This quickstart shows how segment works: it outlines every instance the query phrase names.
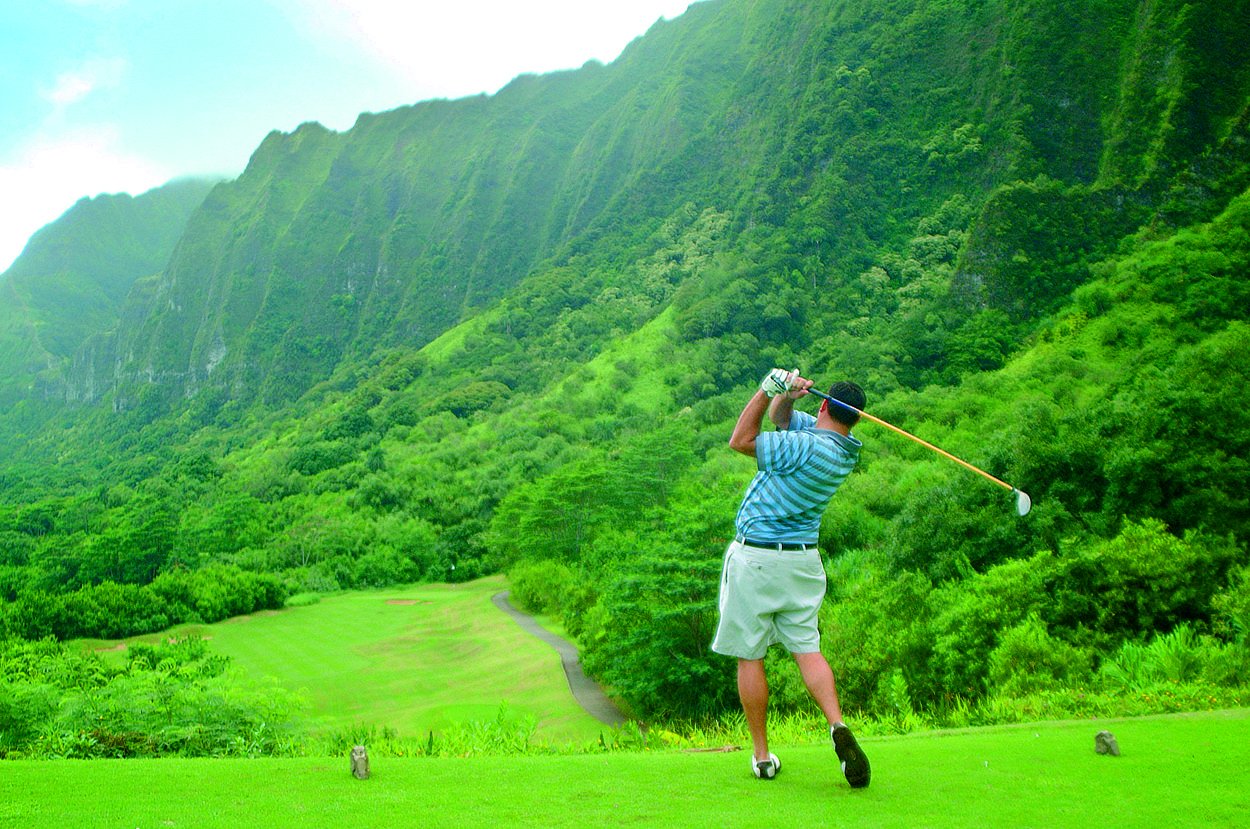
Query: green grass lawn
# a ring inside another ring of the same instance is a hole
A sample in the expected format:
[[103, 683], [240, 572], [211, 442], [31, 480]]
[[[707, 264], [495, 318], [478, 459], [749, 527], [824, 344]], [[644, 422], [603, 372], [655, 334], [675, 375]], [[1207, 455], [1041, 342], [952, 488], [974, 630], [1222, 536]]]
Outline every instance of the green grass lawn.
[[[208, 636], [210, 651], [230, 657], [233, 665], [255, 678], [273, 677], [286, 689], [303, 693], [310, 703], [310, 714], [321, 728], [334, 729], [360, 724], [394, 728], [403, 737], [419, 738], [455, 723], [493, 720], [504, 702], [511, 718], [531, 715], [538, 721], [538, 740], [579, 745], [596, 740], [605, 727], [585, 713], [571, 696], [557, 652], [527, 633], [491, 603], [491, 597], [507, 587], [501, 576], [456, 585], [441, 584], [322, 597], [319, 603], [241, 617], [214, 625], [184, 626], [157, 636], [137, 637], [144, 641], [157, 641], [173, 634]], [[121, 643], [95, 641], [88, 646], [108, 649]]]
[[[1250, 710], [1118, 720], [1036, 724], [862, 740], [873, 764], [873, 784], [866, 790], [850, 790], [838, 772], [831, 747], [777, 747], [784, 766], [776, 781], [760, 782], [751, 777], [746, 753], [641, 752], [586, 755], [487, 757], [458, 759], [372, 758], [372, 778], [362, 782], [351, 777], [347, 758], [232, 760], [21, 761], [0, 764], [0, 826], [151, 829], [162, 827], [293, 829], [297, 827], [566, 827], [640, 825], [663, 827], [842, 827], [972, 829], [1039, 827], [1246, 827], [1250, 821], [1250, 769], [1246, 762], [1250, 733]], [[1094, 735], [1104, 727], [1116, 734], [1123, 756], [1114, 758], [1094, 754]]]

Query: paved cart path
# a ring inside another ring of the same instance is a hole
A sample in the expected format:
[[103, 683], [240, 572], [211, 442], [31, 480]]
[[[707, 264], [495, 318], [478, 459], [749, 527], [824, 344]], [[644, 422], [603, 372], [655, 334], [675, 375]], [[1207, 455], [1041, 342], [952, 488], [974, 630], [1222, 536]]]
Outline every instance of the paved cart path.
[[512, 617], [522, 629], [538, 638], [552, 647], [558, 652], [571, 691], [575, 699], [589, 714], [605, 724], [619, 725], [628, 721], [612, 701], [607, 698], [598, 684], [583, 673], [579, 653], [573, 644], [543, 628], [529, 615], [513, 606], [509, 600], [510, 590], [493, 595], [492, 600], [496, 606]]

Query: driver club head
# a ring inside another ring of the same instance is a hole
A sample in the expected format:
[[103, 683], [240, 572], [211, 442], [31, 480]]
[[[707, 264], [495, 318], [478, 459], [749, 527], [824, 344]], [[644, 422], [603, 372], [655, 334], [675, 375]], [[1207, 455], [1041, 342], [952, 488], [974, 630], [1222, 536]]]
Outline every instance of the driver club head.
[[1024, 492], [1017, 489], [1013, 489], [1013, 493], [1017, 496], [1017, 511], [1020, 516], [1025, 516], [1030, 512], [1032, 505], [1031, 498]]

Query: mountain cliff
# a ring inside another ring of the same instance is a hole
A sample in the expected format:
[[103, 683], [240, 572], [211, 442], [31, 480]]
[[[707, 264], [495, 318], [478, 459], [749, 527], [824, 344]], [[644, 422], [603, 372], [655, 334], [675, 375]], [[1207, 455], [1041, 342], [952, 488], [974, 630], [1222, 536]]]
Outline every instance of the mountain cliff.
[[[116, 331], [126, 299], [138, 278], [156, 276], [165, 266], [191, 214], [211, 188], [213, 182], [192, 179], [175, 181], [135, 197], [126, 194], [104, 195], [80, 200], [61, 217], [35, 234], [14, 264], [0, 278], [0, 401], [31, 394], [38, 398], [97, 398], [99, 393], [90, 388], [69, 391], [65, 385], [64, 368], [87, 341], [103, 332]], [[99, 375], [107, 377], [107, 367]]]
[[[530, 276], [645, 257], [657, 249], [650, 234], [691, 206], [731, 217], [726, 248], [776, 228], [815, 287], [836, 292], [888, 250], [904, 254], [919, 238], [967, 234], [952, 286], [965, 297], [952, 326], [988, 305], [1017, 323], [1049, 310], [1085, 277], [1088, 261], [1155, 216], [1177, 224], [1208, 216], [1242, 183], [1245, 67], [1233, 46], [1242, 26], [1226, 5], [1094, 0], [1042, 4], [913, 2], [892, 4], [711, 0], [656, 25], [610, 65], [517, 79], [493, 96], [423, 103], [366, 116], [340, 135], [313, 123], [265, 138], [242, 176], [217, 188], [190, 219], [168, 263], [152, 281], [136, 286], [122, 329], [89, 342], [74, 362], [67, 398], [96, 399], [113, 388], [123, 409], [151, 382], [176, 399], [208, 388], [277, 405], [296, 398], [344, 364], [396, 346], [419, 349], [453, 326], [491, 307]], [[1209, 165], [1197, 192], [1186, 180], [1200, 163]], [[841, 315], [818, 301], [814, 317], [830, 323]], [[1049, 214], [1060, 224], [1036, 225], [1020, 218]], [[718, 288], [691, 285], [692, 293], [716, 295]]]

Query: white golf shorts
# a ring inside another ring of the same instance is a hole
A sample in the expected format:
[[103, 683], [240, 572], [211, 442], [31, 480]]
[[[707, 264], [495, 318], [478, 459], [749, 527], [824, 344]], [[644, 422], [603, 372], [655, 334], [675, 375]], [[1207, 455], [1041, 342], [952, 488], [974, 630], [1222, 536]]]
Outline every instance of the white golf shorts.
[[736, 540], [729, 545], [725, 554], [719, 592], [719, 621], [712, 647], [713, 652], [748, 660], [763, 659], [770, 645], [781, 644], [791, 653], [811, 653], [819, 650], [818, 612], [826, 590], [826, 576], [818, 550], [788, 551], [746, 546]]

